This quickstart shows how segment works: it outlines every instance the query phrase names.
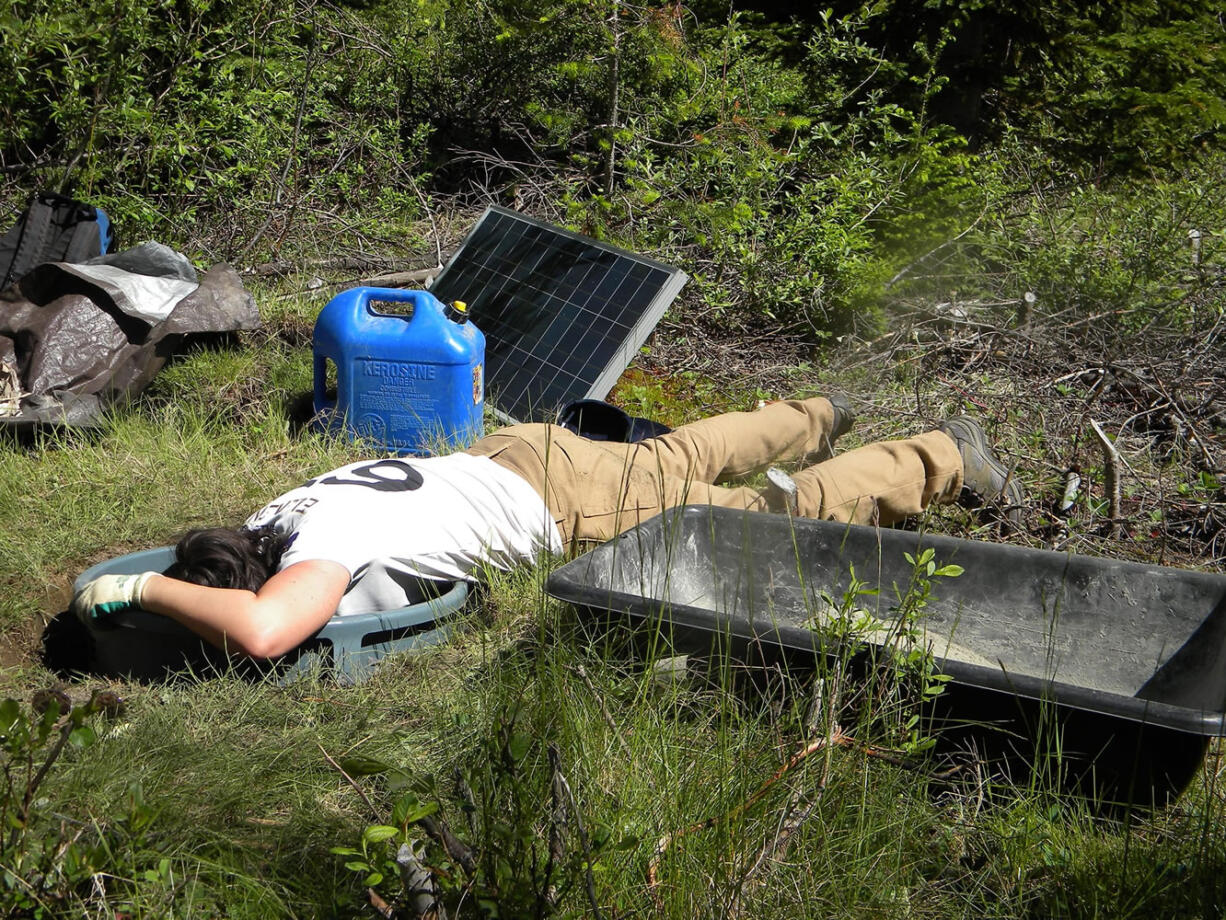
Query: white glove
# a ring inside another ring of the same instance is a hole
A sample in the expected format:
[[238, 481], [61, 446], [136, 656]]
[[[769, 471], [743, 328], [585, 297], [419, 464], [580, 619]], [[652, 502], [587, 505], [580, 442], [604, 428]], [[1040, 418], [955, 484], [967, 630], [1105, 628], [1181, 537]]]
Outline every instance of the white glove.
[[76, 616], [84, 623], [95, 622], [113, 613], [139, 608], [142, 592], [149, 579], [158, 573], [149, 571], [137, 574], [103, 575], [87, 583], [74, 596], [71, 607]]

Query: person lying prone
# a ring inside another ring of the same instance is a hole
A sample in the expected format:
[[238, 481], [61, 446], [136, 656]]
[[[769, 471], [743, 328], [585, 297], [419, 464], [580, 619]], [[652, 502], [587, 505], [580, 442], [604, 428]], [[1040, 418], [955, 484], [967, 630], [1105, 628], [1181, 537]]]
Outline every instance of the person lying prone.
[[832, 442], [848, 430], [855, 419], [845, 398], [774, 402], [756, 411], [729, 413], [700, 420], [653, 438], [627, 444], [587, 440], [553, 424], [512, 425], [483, 438], [465, 450], [439, 457], [358, 461], [324, 474], [269, 502], [239, 527], [191, 531], [176, 546], [176, 562], [165, 572], [102, 576], [83, 586], [73, 599], [73, 611], [86, 622], [136, 607], [172, 618], [228, 653], [268, 659], [289, 652], [318, 631], [333, 616], [395, 609], [411, 602], [410, 593], [420, 579], [475, 581], [485, 566], [504, 570], [607, 540], [666, 509], [689, 503], [760, 511], [785, 510], [775, 491], [728, 483], [778, 462], [800, 462], [791, 509], [802, 516], [864, 524], [889, 525], [938, 503], [977, 498], [1000, 501], [1015, 520], [1022, 502], [1022, 489], [988, 446], [980, 423], [963, 415], [917, 437], [870, 444], [833, 456]]

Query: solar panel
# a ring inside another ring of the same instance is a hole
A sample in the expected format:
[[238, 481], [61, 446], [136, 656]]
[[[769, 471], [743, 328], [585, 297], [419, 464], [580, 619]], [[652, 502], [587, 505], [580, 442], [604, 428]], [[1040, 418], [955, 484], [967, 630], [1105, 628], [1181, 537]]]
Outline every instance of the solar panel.
[[443, 302], [466, 301], [474, 324], [486, 335], [486, 393], [496, 412], [505, 421], [546, 421], [570, 401], [586, 398], [603, 399], [659, 321], [688, 278], [683, 271], [500, 207], [489, 207], [429, 289]]

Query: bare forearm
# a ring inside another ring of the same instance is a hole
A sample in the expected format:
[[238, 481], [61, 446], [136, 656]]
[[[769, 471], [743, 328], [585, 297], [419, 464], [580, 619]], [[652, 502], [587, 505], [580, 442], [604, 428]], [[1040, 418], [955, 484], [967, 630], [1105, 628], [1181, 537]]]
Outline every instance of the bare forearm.
[[145, 586], [140, 603], [144, 609], [170, 617], [198, 634], [212, 644], [229, 652], [251, 655], [257, 650], [260, 627], [255, 592], [235, 589], [207, 588], [163, 576], [156, 576]]
[[170, 617], [227, 652], [259, 658], [275, 657], [291, 650], [317, 631], [332, 616], [348, 582], [348, 571], [333, 562], [303, 562], [276, 574], [256, 593], [246, 590], [205, 587], [157, 575], [145, 585], [140, 602], [145, 609]]

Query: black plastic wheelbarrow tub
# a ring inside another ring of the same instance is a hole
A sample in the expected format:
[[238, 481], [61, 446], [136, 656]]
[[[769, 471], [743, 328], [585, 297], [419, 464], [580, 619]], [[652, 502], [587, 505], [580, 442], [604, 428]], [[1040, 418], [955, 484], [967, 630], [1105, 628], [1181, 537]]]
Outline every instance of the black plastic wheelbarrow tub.
[[931, 547], [939, 564], [956, 563], [966, 570], [960, 577], [936, 579], [923, 623], [941, 670], [953, 679], [935, 709], [946, 739], [960, 738], [958, 726], [975, 733], [979, 748], [993, 736], [1014, 760], [1039, 765], [1039, 752], [1059, 751], [1064, 774], [1101, 798], [1150, 804], [1182, 791], [1199, 769], [1210, 738], [1226, 735], [1226, 576], [911, 532], [689, 505], [658, 516], [554, 571], [547, 592], [589, 613], [665, 628], [675, 644], [710, 647], [714, 639], [739, 650], [772, 648], [800, 662], [836, 653], [809, 624], [826, 596], [840, 600], [852, 576], [881, 589], [878, 598], [861, 598], [859, 606], [885, 610], [910, 580], [913, 566], [905, 557]]

